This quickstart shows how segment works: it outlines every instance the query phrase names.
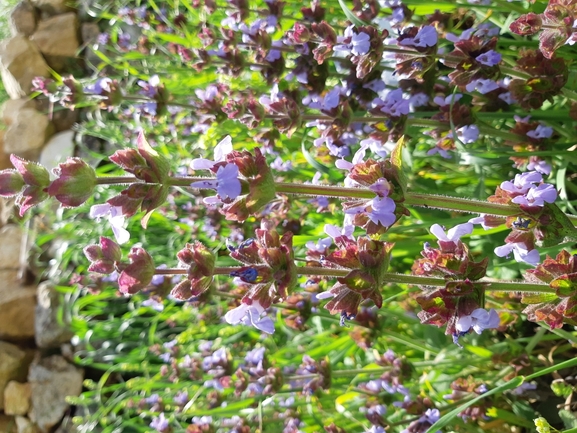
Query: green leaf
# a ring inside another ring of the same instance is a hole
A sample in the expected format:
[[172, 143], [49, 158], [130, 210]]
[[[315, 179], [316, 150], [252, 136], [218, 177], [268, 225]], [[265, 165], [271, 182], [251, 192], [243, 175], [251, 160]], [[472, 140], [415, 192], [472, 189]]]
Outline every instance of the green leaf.
[[563, 275], [557, 278], [556, 278], [550, 283], [550, 287], [555, 289], [558, 296], [569, 297], [575, 294], [577, 290], [577, 283], [571, 280], [569, 275]]
[[470, 352], [480, 357], [487, 358], [491, 358], [493, 354], [491, 351], [483, 347], [468, 345], [464, 345], [465, 349]]
[[461, 405], [444, 415], [427, 430], [426, 433], [433, 433], [445, 427], [464, 410], [489, 396], [499, 394], [503, 392], [520, 386], [524, 381], [524, 377], [519, 376], [479, 396]]
[[403, 164], [403, 153], [406, 145], [405, 136], [402, 136], [398, 141], [396, 145], [391, 153], [390, 158], [390, 162], [396, 169], [403, 193], [406, 191], [406, 187], [408, 182], [407, 176], [404, 169], [406, 164]]
[[301, 150], [304, 156], [308, 163], [318, 171], [325, 174], [331, 173], [330, 172], [329, 168], [319, 163], [310, 153], [306, 148], [305, 145], [305, 140], [306, 134], [304, 134], [303, 140], [301, 143]]
[[571, 412], [567, 410], [560, 410], [559, 412], [559, 416], [562, 420], [566, 429], [577, 429], [577, 417]]
[[348, 20], [350, 21], [357, 26], [364, 26], [369, 25], [360, 19], [352, 12], [348, 8], [344, 1], [345, 0], [338, 0], [340, 6]]

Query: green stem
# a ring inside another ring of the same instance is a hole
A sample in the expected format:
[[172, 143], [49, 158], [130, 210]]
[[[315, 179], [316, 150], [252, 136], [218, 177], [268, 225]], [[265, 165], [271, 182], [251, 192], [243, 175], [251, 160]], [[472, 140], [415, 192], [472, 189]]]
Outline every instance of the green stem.
[[[504, 281], [496, 280], [483, 279], [476, 281], [480, 283], [488, 283], [487, 291], [504, 292], [545, 293], [555, 293], [555, 290], [545, 284], [533, 283], [528, 283], [521, 281]], [[391, 273], [385, 273], [383, 279], [386, 284], [392, 283], [428, 286], [444, 287], [447, 281], [443, 278]], [[322, 276], [338, 278], [347, 276], [351, 271], [348, 269], [335, 269], [305, 266], [305, 267], [296, 267], [298, 275], [317, 276]], [[163, 269], [156, 269], [154, 274], [161, 275], [183, 275], [188, 274], [188, 269], [184, 268], [167, 268]], [[213, 271], [213, 275], [228, 275], [242, 267], [232, 266], [234, 267], [215, 267]]]
[[[416, 193], [406, 192], [404, 198], [404, 205], [441, 209], [476, 214], [487, 214], [507, 217], [521, 214], [520, 209], [516, 206], [463, 198], [422, 193]], [[278, 182], [276, 186], [276, 192], [280, 193], [310, 196], [321, 196], [348, 199], [373, 199], [377, 195], [372, 191], [366, 188], [351, 188], [327, 185], [302, 184]], [[119, 177], [97, 177], [97, 185], [114, 185], [136, 183], [142, 183], [142, 181], [132, 176]], [[167, 183], [172, 186], [190, 187], [191, 183], [199, 181], [208, 181], [216, 179], [209, 177], [196, 177], [186, 176], [184, 177], [170, 177]], [[577, 223], [577, 216], [566, 215], [572, 222]]]

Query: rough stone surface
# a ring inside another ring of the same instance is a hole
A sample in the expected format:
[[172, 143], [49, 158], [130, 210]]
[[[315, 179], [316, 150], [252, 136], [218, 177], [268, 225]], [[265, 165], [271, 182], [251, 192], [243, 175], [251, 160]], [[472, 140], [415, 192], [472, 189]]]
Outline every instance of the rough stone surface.
[[72, 9], [68, 6], [72, 3], [70, 0], [31, 0], [32, 4], [40, 10], [46, 16], [52, 16], [65, 13], [70, 11]]
[[22, 383], [14, 381], [10, 381], [4, 390], [4, 412], [8, 415], [26, 415], [30, 408], [31, 387], [29, 383]]
[[39, 431], [38, 430], [34, 425], [28, 418], [21, 416], [16, 416], [16, 419], [17, 433], [36, 433]]
[[10, 224], [0, 229], [0, 269], [12, 269], [17, 270], [20, 266], [20, 256], [22, 236], [22, 231], [18, 225], [14, 224]]
[[13, 153], [28, 159], [36, 159], [48, 137], [52, 136], [53, 127], [49, 120], [47, 115], [41, 113], [34, 109], [28, 108], [19, 110], [13, 122], [5, 132], [4, 151], [8, 153]]
[[[9, 219], [13, 214], [15, 207], [15, 198], [8, 198], [0, 197], [0, 228], [6, 225]], [[6, 167], [9, 168], [11, 167]]]
[[35, 329], [36, 328], [35, 338], [37, 346], [41, 348], [51, 348], [60, 347], [61, 344], [68, 342], [72, 338], [73, 334], [70, 330], [68, 324], [59, 320], [58, 313], [61, 302], [61, 297], [52, 284], [48, 281], [38, 285], [38, 303], [36, 307]]
[[17, 271], [13, 270], [0, 270], [0, 339], [13, 340], [26, 340], [34, 338], [34, 323], [36, 299], [36, 287], [21, 287], [17, 277]]
[[66, 58], [75, 57], [79, 46], [78, 35], [78, 20], [75, 13], [65, 13], [67, 14], [58, 15], [39, 22], [38, 27], [30, 39], [36, 43], [39, 49], [44, 55], [49, 65], [56, 70], [62, 70], [66, 63]]
[[40, 157], [39, 162], [50, 171], [60, 163], [65, 161], [69, 157], [74, 155], [74, 131], [63, 131], [51, 137], [42, 150]]
[[15, 418], [13, 416], [3, 415], [5, 414], [0, 414], [0, 433], [18, 433], [16, 422]]
[[5, 342], [0, 341], [0, 409], [4, 409], [4, 390], [9, 381], [18, 379], [21, 374], [21, 365], [24, 361], [26, 354], [15, 345]]
[[20, 98], [18, 99], [11, 99], [6, 101], [0, 108], [0, 117], [5, 125], [8, 126], [12, 125], [15, 121], [19, 111], [25, 108], [34, 109], [35, 107], [35, 102], [27, 98]]
[[65, 401], [66, 396], [77, 396], [82, 392], [83, 371], [70, 364], [61, 356], [54, 355], [47, 358], [42, 359], [32, 364], [30, 368], [29, 377], [32, 393], [32, 406], [30, 414], [30, 418], [39, 428], [43, 432], [47, 432], [59, 422], [70, 406]]
[[38, 15], [37, 11], [30, 2], [26, 0], [22, 0], [15, 6], [10, 15], [9, 25], [12, 35], [20, 34], [25, 36], [29, 36], [36, 30]]
[[31, 93], [31, 83], [33, 78], [37, 76], [47, 77], [50, 75], [48, 66], [35, 44], [30, 41], [27, 37], [21, 35], [17, 35], [9, 39], [5, 40], [0, 43], [0, 70], [3, 82], [7, 92], [11, 99], [18, 99]]
[[[13, 168], [9, 156], [9, 154], [4, 151], [5, 132], [4, 130], [0, 130], [0, 170], [8, 169]], [[1, 209], [1, 204], [0, 207]]]

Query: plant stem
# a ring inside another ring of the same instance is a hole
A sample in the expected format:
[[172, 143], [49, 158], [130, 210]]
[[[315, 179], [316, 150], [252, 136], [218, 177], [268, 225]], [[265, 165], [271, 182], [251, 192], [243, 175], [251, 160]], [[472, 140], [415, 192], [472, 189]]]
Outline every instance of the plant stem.
[[[487, 291], [512, 292], [535, 293], [555, 293], [555, 290], [545, 284], [533, 283], [528, 283], [521, 281], [506, 281], [482, 279], [477, 281], [480, 283], [488, 283]], [[384, 273], [384, 279], [385, 283], [394, 283], [424, 286], [429, 286], [444, 287], [447, 281], [443, 278], [422, 276], [391, 273]], [[351, 272], [347, 269], [335, 269], [315, 267], [297, 267], [297, 275], [320, 276], [332, 277], [335, 278], [344, 277]], [[182, 268], [167, 268], [163, 269], [156, 269], [154, 274], [161, 275], [181, 275], [188, 274], [188, 269]], [[214, 267], [213, 275], [231, 275], [229, 274], [241, 268], [234, 265], [234, 267]]]

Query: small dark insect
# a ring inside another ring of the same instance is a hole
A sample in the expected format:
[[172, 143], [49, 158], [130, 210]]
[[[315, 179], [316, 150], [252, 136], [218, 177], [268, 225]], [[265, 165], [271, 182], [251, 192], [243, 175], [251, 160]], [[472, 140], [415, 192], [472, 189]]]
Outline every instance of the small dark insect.
[[354, 320], [356, 316], [355, 314], [350, 314], [349, 316], [346, 311], [342, 311], [341, 314], [340, 322], [340, 326], [347, 326], [345, 322], [347, 320]]
[[515, 228], [520, 229], [528, 229], [530, 224], [531, 224], [531, 220], [529, 219], [524, 219], [520, 217], [517, 217], [517, 220], [512, 224]]

